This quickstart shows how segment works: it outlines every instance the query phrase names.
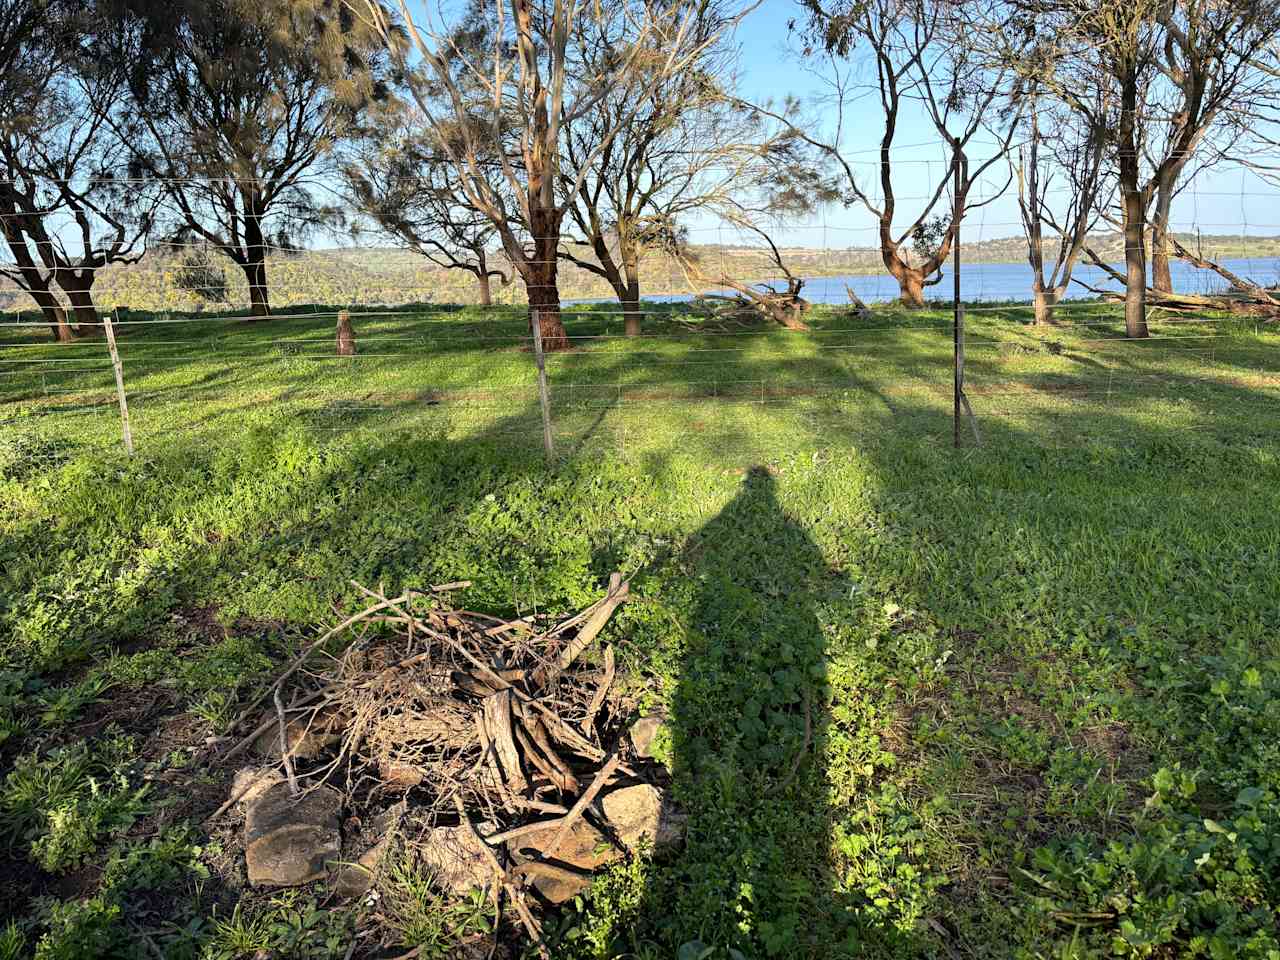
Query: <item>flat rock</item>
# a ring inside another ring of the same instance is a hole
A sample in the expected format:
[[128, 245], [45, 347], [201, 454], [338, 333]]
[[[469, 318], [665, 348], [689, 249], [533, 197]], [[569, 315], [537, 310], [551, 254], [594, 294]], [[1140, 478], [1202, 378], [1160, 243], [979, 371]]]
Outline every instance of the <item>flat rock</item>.
[[[658, 789], [646, 783], [615, 790], [602, 796], [600, 805], [611, 828], [626, 847], [634, 851], [646, 835], [656, 847], [674, 843], [682, 837], [685, 818], [671, 810]], [[584, 873], [590, 873], [621, 858], [621, 851], [583, 818], [578, 818], [557, 850], [549, 858], [551, 862], [568, 866]], [[584, 890], [590, 884], [590, 876], [555, 875], [535, 875], [532, 885], [551, 903], [563, 903]], [[524, 861], [535, 859], [554, 841], [558, 826], [530, 834], [520, 839], [517, 859]]]
[[392, 843], [395, 833], [408, 809], [406, 803], [402, 801], [375, 817], [370, 832], [380, 838], [354, 862], [343, 863], [337, 870], [333, 883], [333, 890], [341, 897], [349, 899], [361, 896], [370, 889]]
[[340, 897], [350, 899], [361, 896], [369, 890], [390, 845], [391, 838], [387, 835], [368, 850], [355, 863], [344, 863], [339, 868], [333, 883], [333, 890]]
[[256, 886], [294, 886], [311, 882], [325, 876], [328, 865], [340, 859], [339, 812], [342, 795], [327, 786], [317, 786], [296, 798], [291, 795], [288, 782], [281, 781], [265, 789], [247, 806], [245, 828], [245, 853], [249, 882]]
[[640, 784], [612, 791], [601, 798], [601, 805], [607, 819], [624, 844], [633, 850], [646, 835], [656, 847], [677, 843], [683, 835], [686, 817], [675, 813], [666, 802], [662, 792], [650, 784]]
[[632, 744], [637, 755], [649, 759], [655, 759], [655, 747], [664, 746], [668, 731], [665, 719], [660, 715], [649, 715], [638, 720], [630, 726], [629, 733]]
[[230, 796], [239, 798], [236, 802], [239, 809], [244, 809], [269, 788], [283, 779], [283, 774], [276, 768], [266, 768], [244, 767], [237, 771], [233, 779]]
[[486, 886], [493, 878], [492, 868], [479, 841], [467, 826], [461, 824], [453, 827], [437, 827], [430, 831], [419, 847], [420, 857], [438, 886], [443, 890], [457, 894], [465, 893], [473, 888]]

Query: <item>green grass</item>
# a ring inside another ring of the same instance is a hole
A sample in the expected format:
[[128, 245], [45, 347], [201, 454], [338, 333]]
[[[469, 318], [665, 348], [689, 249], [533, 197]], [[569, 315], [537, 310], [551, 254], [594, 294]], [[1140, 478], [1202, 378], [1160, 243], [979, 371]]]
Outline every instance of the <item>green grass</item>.
[[[123, 327], [121, 339], [137, 456], [121, 454], [112, 375], [100, 341], [61, 347], [8, 334], [0, 409], [0, 733], [8, 777], [0, 817], [16, 892], [2, 943], [27, 944], [41, 956], [128, 956], [141, 928], [166, 956], [224, 956], [267, 948], [283, 956], [343, 956], [352, 932], [377, 921], [362, 905], [330, 915], [322, 891], [267, 898], [240, 889], [236, 864], [198, 824], [226, 796], [225, 774], [188, 759], [316, 629], [359, 601], [350, 579], [398, 587], [470, 578], [469, 608], [573, 611], [596, 596], [614, 568], [632, 574], [634, 598], [607, 629], [648, 708], [670, 712], [673, 794], [691, 817], [681, 853], [624, 865], [548, 926], [558, 956], [927, 957], [1280, 956], [1280, 336], [1239, 322], [1157, 324], [1151, 343], [1123, 341], [1109, 307], [1074, 313], [1087, 323], [1044, 332], [1024, 325], [1026, 307], [971, 312], [967, 375], [985, 444], [952, 450], [948, 318], [884, 308], [865, 321], [823, 311], [808, 335], [768, 329], [714, 333], [657, 317], [642, 341], [619, 338], [620, 318], [586, 308], [567, 317], [578, 348], [549, 360], [559, 459], [544, 465], [531, 357], [520, 348], [521, 317], [465, 311], [356, 318], [360, 356], [331, 358], [329, 320], [298, 317], [254, 325], [201, 322]], [[437, 943], [430, 894], [405, 877], [404, 931]], [[121, 742], [132, 752], [97, 771]]]

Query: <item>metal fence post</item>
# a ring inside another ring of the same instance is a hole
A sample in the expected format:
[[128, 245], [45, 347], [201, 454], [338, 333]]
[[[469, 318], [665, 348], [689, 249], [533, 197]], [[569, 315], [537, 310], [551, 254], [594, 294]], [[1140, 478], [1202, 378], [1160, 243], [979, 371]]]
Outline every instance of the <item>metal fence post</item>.
[[963, 388], [963, 309], [961, 305], [961, 278], [960, 274], [961, 260], [960, 225], [962, 214], [960, 187], [961, 169], [959, 151], [957, 147], [953, 152], [953, 359], [953, 443], [956, 448], [961, 447], [961, 400]]
[[104, 312], [103, 318], [106, 336], [114, 373], [121, 420], [123, 442], [128, 455], [133, 457], [134, 451], [128, 409], [123, 377], [122, 365], [117, 347], [112, 316], [112, 312]]
[[545, 359], [541, 331], [541, 308], [534, 308], [531, 313], [533, 339], [538, 378], [539, 394], [543, 427], [543, 436], [545, 452], [548, 463], [554, 460], [554, 449], [548, 384], [545, 367]]
[[953, 154], [953, 303], [953, 443], [956, 448], [961, 447], [961, 425], [962, 409], [968, 416], [976, 444], [981, 444], [981, 438], [977, 422], [964, 390], [965, 370], [965, 313], [961, 298], [961, 249], [960, 230], [963, 214], [961, 199], [961, 159], [958, 145]]

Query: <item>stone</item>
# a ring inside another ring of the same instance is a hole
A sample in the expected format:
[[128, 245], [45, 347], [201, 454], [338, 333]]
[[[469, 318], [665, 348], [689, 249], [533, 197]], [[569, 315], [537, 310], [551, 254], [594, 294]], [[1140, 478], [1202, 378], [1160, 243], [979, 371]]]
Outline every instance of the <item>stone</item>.
[[384, 784], [403, 790], [408, 790], [421, 784], [425, 778], [423, 771], [418, 766], [387, 759], [378, 761], [379, 774]]
[[[342, 740], [346, 726], [346, 719], [339, 710], [331, 708], [319, 711], [313, 718], [310, 714], [292, 719], [286, 723], [285, 738], [289, 755], [296, 759], [315, 759]], [[255, 739], [253, 748], [258, 755], [268, 758], [281, 759], [279, 723], [273, 721], [268, 728]], [[262, 714], [261, 723], [276, 718], [274, 711]]]
[[333, 891], [345, 900], [361, 896], [369, 890], [390, 845], [391, 836], [385, 836], [370, 848], [355, 863], [344, 863], [339, 867], [333, 883]]
[[631, 725], [629, 732], [630, 738], [635, 751], [638, 756], [649, 759], [656, 759], [655, 748], [663, 747], [667, 739], [668, 729], [663, 717], [655, 714], [643, 717]]
[[351, 899], [362, 895], [370, 889], [393, 840], [395, 833], [407, 810], [406, 802], [402, 801], [375, 817], [371, 826], [374, 835], [381, 835], [379, 840], [370, 847], [353, 863], [344, 863], [338, 868], [333, 884], [333, 889], [340, 897]]
[[[683, 834], [684, 818], [669, 808], [660, 790], [646, 783], [618, 789], [602, 796], [600, 805], [611, 828], [626, 847], [635, 850], [643, 837], [648, 836], [655, 847], [676, 843]], [[549, 859], [587, 874], [620, 859], [621, 852], [583, 817], [574, 822], [562, 844]], [[563, 903], [584, 890], [590, 884], [590, 877], [535, 875], [532, 885], [552, 904]], [[558, 826], [521, 837], [516, 855], [521, 862], [537, 858], [554, 840]]]
[[269, 788], [284, 779], [283, 774], [276, 768], [266, 768], [244, 767], [237, 771], [233, 779], [230, 796], [239, 798], [236, 802], [237, 806], [243, 810]]
[[633, 850], [644, 836], [648, 836], [655, 847], [675, 844], [682, 837], [686, 818], [675, 813], [666, 803], [662, 792], [650, 784], [640, 784], [612, 791], [602, 797], [601, 804], [606, 818], [624, 844]]
[[293, 797], [288, 782], [280, 781], [263, 790], [247, 807], [245, 826], [245, 855], [249, 881], [254, 886], [296, 886], [324, 877], [330, 864], [340, 859], [339, 813], [342, 796], [334, 789], [321, 785]]
[[436, 885], [445, 891], [462, 895], [474, 888], [486, 886], [493, 878], [492, 867], [481, 846], [481, 842], [465, 824], [452, 827], [435, 827], [418, 847], [421, 860], [432, 876]]

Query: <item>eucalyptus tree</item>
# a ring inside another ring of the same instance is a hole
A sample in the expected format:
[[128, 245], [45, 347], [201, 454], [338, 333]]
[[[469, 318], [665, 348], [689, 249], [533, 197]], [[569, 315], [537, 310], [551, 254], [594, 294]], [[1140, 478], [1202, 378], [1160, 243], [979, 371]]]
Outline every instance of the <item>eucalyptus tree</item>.
[[[1146, 234], [1151, 225], [1165, 265], [1159, 270], [1161, 286], [1169, 286], [1164, 249], [1172, 200], [1188, 164], [1234, 105], [1256, 97], [1260, 80], [1255, 62], [1280, 34], [1280, 8], [1268, 0], [1069, 0], [1014, 0], [989, 6], [982, 32], [988, 43], [993, 37], [1002, 47], [1003, 59], [1027, 81], [1041, 86], [1078, 115], [1090, 129], [1105, 132], [1107, 161], [1113, 165], [1118, 190], [1125, 251], [1125, 323], [1128, 337], [1148, 337], [1146, 314], [1148, 280]], [[1081, 92], [1094, 91], [1100, 81], [1108, 85], [1110, 94], [1101, 100]], [[1147, 216], [1155, 202], [1154, 218]]]
[[[1054, 308], [1068, 290], [1075, 269], [1086, 250], [1089, 233], [1098, 222], [1107, 204], [1111, 181], [1103, 169], [1104, 132], [1085, 125], [1068, 110], [1034, 89], [1025, 93], [1024, 121], [1017, 153], [1009, 158], [1016, 175], [1018, 205], [1033, 275], [1033, 304], [1035, 321], [1038, 325], [1054, 323]], [[1108, 94], [1105, 85], [1099, 85], [1095, 96], [1103, 98]]]
[[337, 144], [352, 133], [368, 105], [388, 95], [383, 39], [337, 0], [123, 0], [124, 52], [132, 61], [130, 96], [115, 115], [122, 142], [131, 150], [134, 169], [162, 199], [167, 233], [177, 243], [202, 240], [236, 263], [246, 275], [253, 317], [266, 318], [270, 313], [268, 254], [275, 249], [294, 249], [309, 232], [336, 220], [337, 210], [324, 200], [322, 183]]
[[[648, 38], [653, 48], [636, 60], [636, 71], [651, 75], [635, 88], [611, 91], [567, 127], [563, 139], [564, 169], [585, 172], [585, 176], [562, 176], [569, 195], [568, 228], [560, 249], [560, 257], [608, 282], [622, 307], [626, 335], [641, 334], [641, 262], [647, 252], [659, 253], [669, 246], [672, 228], [688, 217], [714, 216], [738, 195], [751, 190], [778, 146], [777, 132], [768, 130], [757, 113], [738, 99], [737, 51], [730, 41], [743, 10], [715, 0], [702, 5], [690, 23], [690, 41], [697, 52], [678, 73], [666, 70], [660, 35]], [[604, 72], [626, 22], [587, 20], [576, 23], [580, 56], [573, 69], [588, 75]]]
[[[882, 262], [899, 284], [902, 301], [912, 307], [924, 306], [924, 287], [939, 282], [965, 214], [992, 201], [1009, 183], [991, 191], [979, 186], [1008, 153], [1018, 126], [1017, 111], [1001, 110], [1013, 72], [984, 55], [958, 3], [939, 0], [799, 0], [807, 18], [798, 26], [805, 56], [814, 64], [823, 64], [831, 86], [834, 129], [799, 131], [811, 144], [823, 150], [843, 176], [845, 203], [863, 208], [875, 221]], [[911, 207], [902, 222], [899, 195], [902, 163], [895, 155], [900, 130], [909, 114], [917, 114], [937, 137], [940, 176]], [[874, 177], [861, 177], [848, 155], [849, 140], [871, 130], [878, 132]], [[856, 68], [864, 62], [871, 66], [875, 78], [864, 86], [856, 82]], [[879, 110], [865, 106], [868, 100], [878, 104]], [[995, 145], [982, 146], [984, 136]]]
[[[715, 39], [693, 29], [706, 0], [668, 0], [659, 4], [628, 0], [610, 4], [573, 0], [538, 5], [530, 0], [473, 0], [460, 16], [447, 4], [430, 4], [416, 15], [406, 0], [400, 0], [397, 18], [391, 18], [375, 0], [348, 0], [365, 22], [391, 40], [402, 24], [412, 43], [412, 54], [404, 51], [398, 60], [427, 138], [442, 150], [461, 203], [487, 217], [507, 258], [525, 284], [531, 314], [546, 349], [563, 349], [569, 343], [560, 314], [558, 267], [565, 217], [600, 155], [612, 145], [627, 115], [608, 121], [584, 156], [569, 159], [563, 147], [565, 134], [609, 97], [637, 104], [644, 85], [662, 82], [688, 68]], [[607, 57], [593, 58], [583, 46], [604, 32], [613, 38]]]
[[446, 153], [435, 144], [413, 105], [397, 103], [396, 108], [382, 113], [360, 139], [350, 158], [343, 165], [343, 177], [356, 209], [373, 220], [379, 232], [443, 268], [470, 274], [475, 280], [482, 306], [492, 305], [492, 280], [505, 287], [512, 281], [511, 269], [501, 266], [496, 229], [488, 217], [466, 204], [456, 191]]

